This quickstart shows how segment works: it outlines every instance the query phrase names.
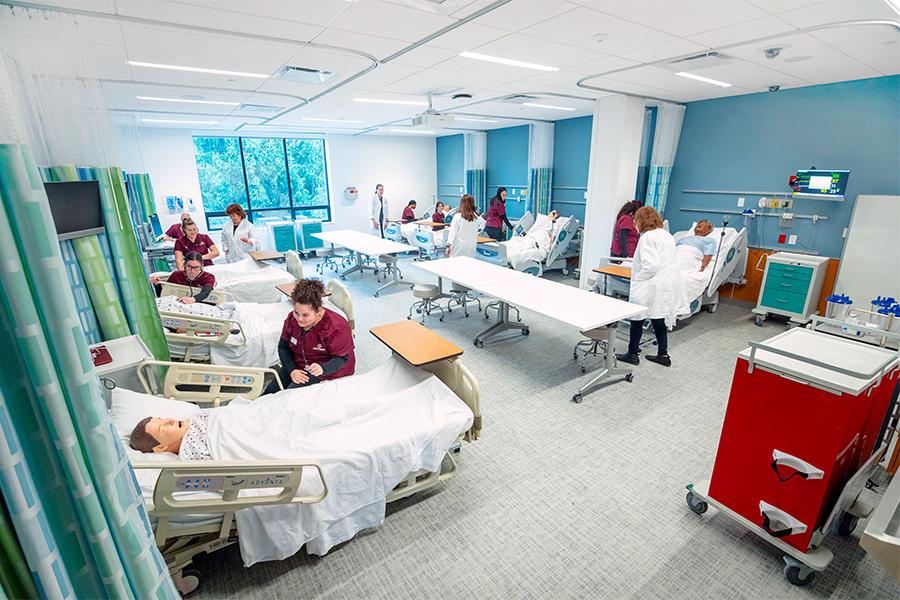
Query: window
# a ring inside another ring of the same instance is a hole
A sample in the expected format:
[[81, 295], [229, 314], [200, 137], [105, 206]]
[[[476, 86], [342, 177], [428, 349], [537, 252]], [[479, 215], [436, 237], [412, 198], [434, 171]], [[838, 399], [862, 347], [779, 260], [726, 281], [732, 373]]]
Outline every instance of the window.
[[312, 218], [331, 221], [331, 211], [326, 165], [325, 142], [321, 139], [242, 138], [232, 137], [194, 137], [197, 166], [208, 229], [219, 230], [226, 221], [225, 208], [234, 201], [245, 208], [251, 221], [274, 219]]

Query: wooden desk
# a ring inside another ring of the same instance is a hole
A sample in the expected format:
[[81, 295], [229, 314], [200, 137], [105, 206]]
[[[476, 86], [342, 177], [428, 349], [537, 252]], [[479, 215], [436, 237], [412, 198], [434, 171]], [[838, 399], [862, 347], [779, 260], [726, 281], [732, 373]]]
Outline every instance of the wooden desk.
[[605, 275], [629, 279], [631, 278], [631, 268], [614, 265], [609, 265], [602, 267], [597, 267], [593, 268], [594, 272]]
[[494, 239], [489, 237], [482, 236], [478, 236], [476, 241], [478, 242], [476, 243], [492, 243], [498, 241]]
[[414, 366], [418, 367], [462, 355], [464, 350], [417, 322], [410, 319], [389, 324], [373, 327], [369, 331], [389, 348]]
[[[275, 286], [275, 287], [289, 298], [291, 295], [297, 283], [298, 282], [287, 282], [289, 283], [279, 284]], [[332, 296], [331, 292], [325, 291], [324, 297]]]
[[285, 258], [285, 254], [282, 252], [273, 251], [269, 250], [258, 250], [249, 252], [249, 255], [257, 261], [273, 260]]
[[435, 222], [428, 220], [418, 220], [414, 223], [424, 226], [437, 227], [439, 228], [448, 226], [444, 223]]

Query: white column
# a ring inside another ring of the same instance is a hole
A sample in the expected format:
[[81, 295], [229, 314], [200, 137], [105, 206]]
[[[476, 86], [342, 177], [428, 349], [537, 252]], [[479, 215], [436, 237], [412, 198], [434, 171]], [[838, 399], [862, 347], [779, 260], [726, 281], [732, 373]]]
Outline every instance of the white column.
[[593, 268], [599, 265], [601, 257], [609, 255], [616, 214], [624, 203], [633, 199], [635, 189], [643, 124], [644, 101], [638, 98], [622, 96], [610, 96], [595, 100], [583, 238], [581, 257], [580, 286], [585, 289], [589, 278], [594, 279]]

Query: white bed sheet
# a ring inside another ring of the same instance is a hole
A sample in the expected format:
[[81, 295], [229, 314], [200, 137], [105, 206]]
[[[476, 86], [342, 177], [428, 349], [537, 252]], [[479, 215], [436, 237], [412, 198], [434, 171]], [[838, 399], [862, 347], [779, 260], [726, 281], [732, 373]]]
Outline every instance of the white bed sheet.
[[231, 294], [236, 302], [276, 303], [286, 301], [286, 296], [276, 289], [276, 285], [294, 281], [294, 277], [283, 269], [272, 266], [263, 266], [250, 256], [236, 263], [210, 266], [205, 269], [216, 277], [216, 290]]
[[506, 246], [507, 254], [510, 264], [514, 269], [519, 270], [529, 261], [541, 263], [546, 259], [560, 230], [565, 227], [571, 217], [560, 217], [555, 221], [551, 221], [549, 215], [538, 214], [533, 225], [527, 232], [525, 236], [518, 236], [502, 243]]
[[[717, 242], [717, 253], [711, 260], [708, 268], [703, 271], [699, 271], [703, 255], [698, 249], [684, 245], [676, 247], [676, 255], [683, 282], [683, 295], [687, 313], [691, 303], [702, 295], [709, 285], [721, 272], [725, 267], [725, 261], [721, 259], [728, 255], [729, 251], [741, 237], [736, 229], [728, 227], [724, 229], [725, 234], [724, 239], [721, 239], [722, 228], [716, 228], [708, 235]], [[693, 226], [688, 230], [673, 233], [676, 242], [689, 235], [693, 235]]]

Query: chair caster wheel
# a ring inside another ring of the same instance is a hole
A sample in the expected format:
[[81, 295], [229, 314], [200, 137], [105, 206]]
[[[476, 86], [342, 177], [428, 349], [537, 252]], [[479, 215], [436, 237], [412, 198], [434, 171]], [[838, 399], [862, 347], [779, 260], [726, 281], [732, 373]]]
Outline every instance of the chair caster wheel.
[[630, 383], [633, 382], [633, 374], [631, 373], [629, 373], [625, 375], [625, 381]]
[[443, 316], [438, 319], [440, 320], [438, 321], [443, 322], [444, 318]]
[[374, 297], [377, 297], [375, 298], [379, 297], [379, 292], [375, 292], [374, 295]]
[[411, 316], [408, 316], [407, 319], [410, 320], [411, 320]]
[[583, 374], [586, 373], [586, 367], [581, 367], [581, 371]]
[[765, 321], [765, 317], [763, 316], [756, 316], [755, 319], [754, 324], [758, 327], [762, 327]]
[[465, 313], [464, 315], [467, 319], [470, 315], [469, 313]]
[[522, 321], [521, 317], [517, 317], [517, 322], [521, 323], [520, 322]]
[[701, 500], [697, 499], [692, 491], [689, 491], [686, 496], [686, 500], [689, 507], [695, 514], [701, 515], [705, 513], [708, 509], [708, 503]]
[[342, 275], [341, 274], [340, 278], [342, 281], [346, 281], [346, 276]]
[[572, 396], [572, 402], [577, 404], [581, 404], [583, 400], [583, 398], [582, 394], [578, 393], [576, 393], [576, 394]]
[[476, 347], [483, 348], [483, 341], [479, 340], [481, 339], [476, 338], [474, 341], [474, 344]]
[[527, 336], [530, 334], [530, 330], [527, 328], [521, 330], [523, 336]]
[[452, 309], [448, 308], [447, 311], [448, 313], [452, 313]]

